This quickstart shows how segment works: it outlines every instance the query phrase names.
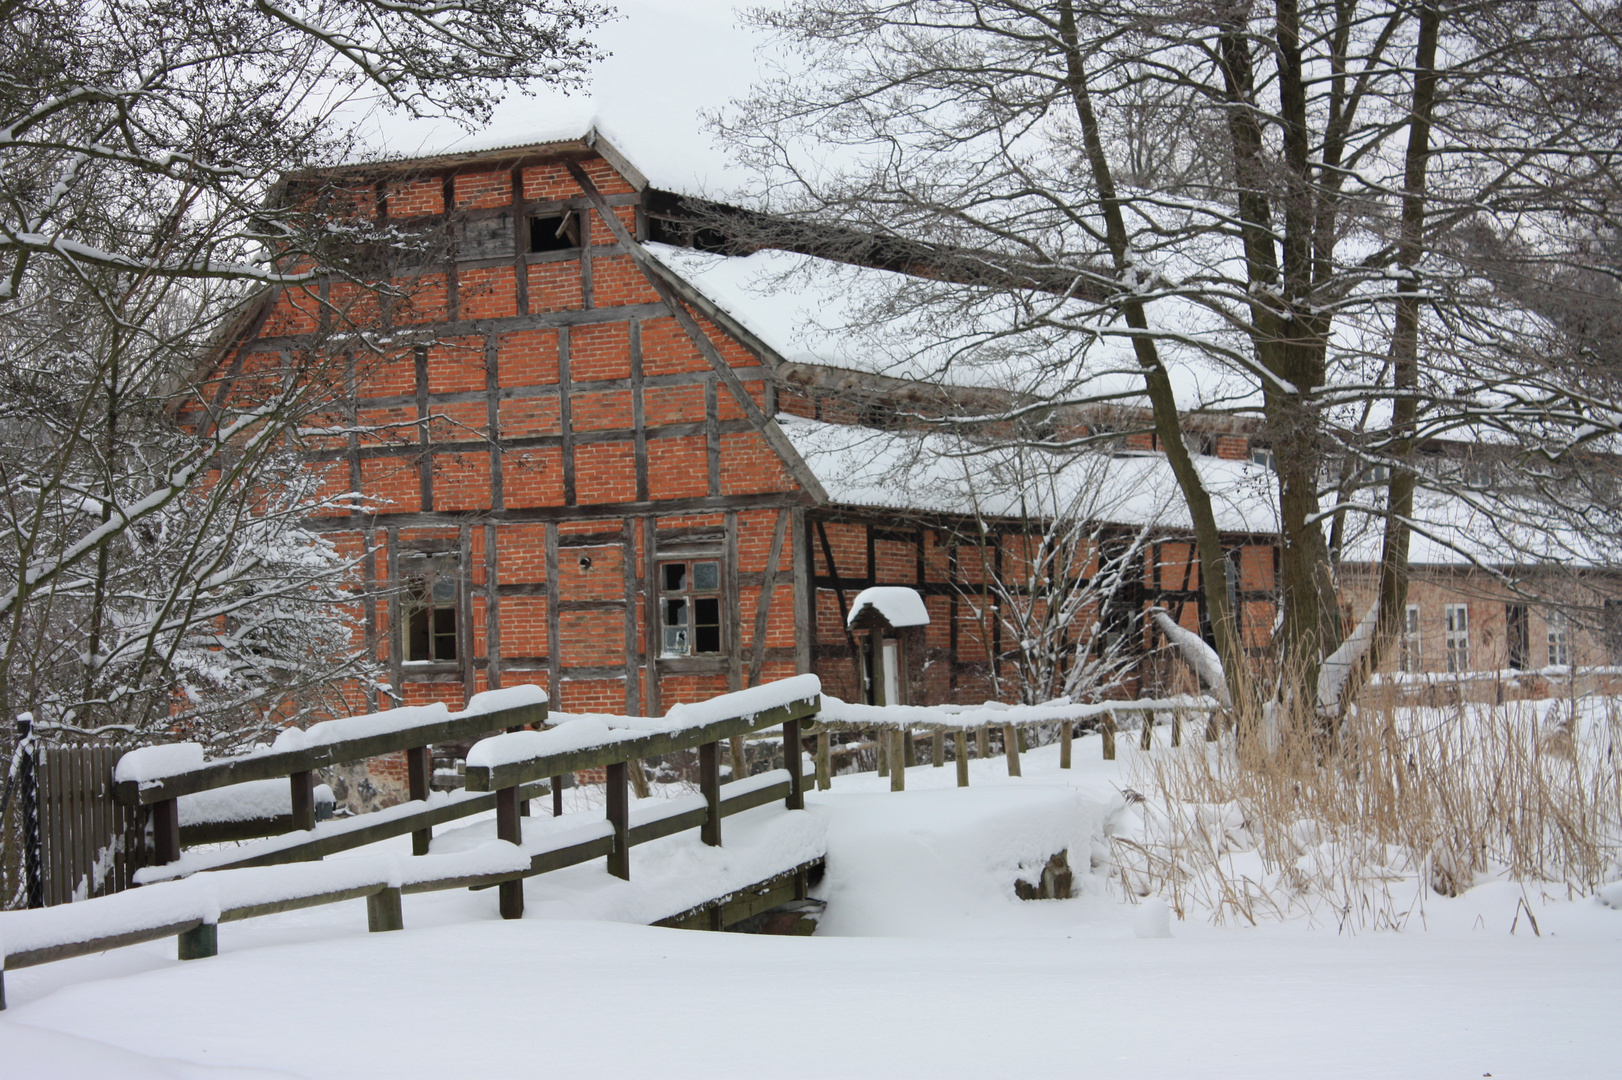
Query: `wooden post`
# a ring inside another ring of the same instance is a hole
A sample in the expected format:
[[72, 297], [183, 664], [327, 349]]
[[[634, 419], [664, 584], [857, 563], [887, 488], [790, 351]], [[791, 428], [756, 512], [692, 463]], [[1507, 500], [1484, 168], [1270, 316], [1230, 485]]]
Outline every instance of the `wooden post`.
[[969, 766], [967, 733], [960, 729], [955, 734], [956, 767], [957, 773], [957, 787], [969, 787]]
[[1182, 714], [1181, 710], [1174, 710], [1171, 719], [1171, 747], [1180, 747], [1182, 743]]
[[889, 737], [891, 744], [891, 761], [892, 765], [890, 775], [892, 792], [899, 792], [905, 790], [905, 758], [901, 743], [907, 738], [909, 733], [898, 727]]
[[1019, 736], [1016, 727], [1011, 724], [1004, 724], [1002, 728], [1005, 752], [1008, 768], [1008, 776], [1021, 777], [1020, 748]]
[[831, 790], [831, 738], [829, 732], [823, 730], [817, 735], [816, 748], [816, 782], [818, 790]]
[[1116, 732], [1115, 721], [1113, 712], [1106, 712], [1099, 726], [1102, 744], [1102, 760], [1116, 760], [1115, 736]]
[[[406, 750], [409, 798], [414, 801], [427, 801], [430, 792], [431, 764], [428, 746], [412, 748]], [[432, 827], [412, 831], [412, 847], [414, 857], [429, 854], [432, 835]]]
[[730, 751], [732, 770], [732, 780], [742, 779], [748, 776], [747, 760], [744, 741], [741, 736], [735, 736], [730, 739]]
[[613, 849], [607, 859], [607, 871], [611, 875], [625, 880], [629, 880], [629, 805], [626, 762], [615, 762], [607, 766], [606, 801], [606, 816], [613, 829]]
[[981, 759], [989, 758], [990, 754], [990, 743], [989, 726], [983, 725], [976, 731], [976, 756]]
[[177, 937], [178, 960], [184, 961], [217, 956], [217, 923], [204, 922], [190, 930], [181, 932]]
[[717, 741], [698, 746], [699, 759], [700, 787], [706, 801], [707, 815], [701, 827], [701, 839], [706, 845], [721, 846], [721, 804], [719, 762], [720, 745]]
[[629, 763], [629, 774], [633, 792], [638, 799], [645, 799], [650, 797], [650, 789], [642, 761], [638, 759]]
[[314, 779], [313, 772], [307, 770], [289, 774], [293, 828], [306, 831], [314, 829], [315, 824], [314, 793]]
[[550, 777], [550, 783], [552, 795], [552, 813], [554, 817], [561, 816], [563, 812], [563, 775]]
[[905, 767], [911, 767], [917, 765], [916, 739], [914, 733], [906, 726], [901, 727], [902, 741], [902, 759]]
[[931, 767], [940, 768], [944, 766], [944, 735], [938, 728], [933, 734], [931, 740]]
[[[367, 897], [368, 928], [369, 932], [381, 932], [403, 930], [403, 922], [401, 890], [395, 887], [387, 887]], [[513, 882], [519, 886], [521, 891], [522, 882]]]
[[1144, 711], [1141, 725], [1140, 748], [1145, 751], [1151, 750], [1153, 745], [1153, 731], [1155, 720], [1155, 714], [1150, 711]]
[[[496, 793], [496, 821], [498, 838], [515, 844], [522, 844], [522, 828], [518, 807], [519, 787], [500, 788]], [[500, 883], [498, 887], [500, 915], [505, 919], [517, 919], [522, 917], [524, 908], [523, 884], [522, 879]]]
[[796, 718], [785, 721], [783, 725], [783, 740], [784, 762], [790, 776], [789, 792], [785, 800], [785, 808], [792, 810], [804, 809], [802, 765], [802, 749], [800, 735], [800, 720]]
[[1071, 769], [1072, 764], [1073, 720], [1062, 720], [1060, 730], [1060, 769]]
[[880, 777], [889, 776], [890, 742], [889, 733], [883, 729], [876, 729], [873, 736], [876, 747], [877, 770]]
[[178, 799], [169, 799], [153, 803], [151, 808], [154, 837], [154, 861], [157, 866], [179, 861], [181, 853], [179, 834]]

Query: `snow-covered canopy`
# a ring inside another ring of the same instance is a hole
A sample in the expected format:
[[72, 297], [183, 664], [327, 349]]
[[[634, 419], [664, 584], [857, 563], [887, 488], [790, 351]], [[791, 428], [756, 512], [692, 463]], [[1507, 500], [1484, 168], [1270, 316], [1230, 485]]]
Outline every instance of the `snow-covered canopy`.
[[[1035, 475], [1029, 465], [1012, 460], [1022, 451], [1005, 447], [966, 448], [960, 440], [945, 434], [882, 430], [852, 425], [833, 425], [786, 415], [778, 417], [784, 431], [835, 502], [855, 506], [984, 517], [1019, 517], [1061, 509], [1093, 521], [1184, 530], [1192, 526], [1169, 465], [1161, 453], [1119, 456], [1094, 451], [1053, 457], [1050, 465]], [[1262, 465], [1202, 456], [1196, 462], [1210, 491], [1219, 529], [1229, 532], [1272, 533], [1277, 531], [1270, 476]], [[992, 478], [999, 471], [1028, 475], [1030, 484], [1010, 484]]]
[[929, 613], [922, 597], [915, 589], [902, 586], [878, 586], [865, 589], [855, 596], [846, 624], [853, 627], [862, 613], [871, 608], [886, 620], [891, 627], [898, 628], [924, 626], [930, 623]]

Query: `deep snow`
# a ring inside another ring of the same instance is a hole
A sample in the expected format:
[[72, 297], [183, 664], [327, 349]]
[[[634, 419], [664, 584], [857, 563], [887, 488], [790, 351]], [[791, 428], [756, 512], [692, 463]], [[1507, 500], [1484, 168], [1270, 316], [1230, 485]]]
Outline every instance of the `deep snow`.
[[[1509, 884], [1481, 884], [1457, 899], [1429, 898], [1423, 932], [1340, 934], [1298, 922], [1236, 930], [1171, 919], [1167, 939], [1154, 906], [1127, 903], [1087, 868], [1096, 830], [1117, 803], [1118, 764], [1101, 762], [1096, 736], [1077, 740], [1075, 771], [1061, 774], [1054, 746], [1027, 753], [1023, 779], [1009, 779], [1001, 759], [973, 762], [971, 789], [955, 789], [955, 768], [914, 767], [901, 794], [875, 775], [837, 777], [832, 794], [808, 794], [809, 814], [827, 825], [829, 911], [817, 938], [778, 938], [671, 931], [602, 920], [637, 914], [625, 900], [699, 846], [691, 833], [633, 849], [631, 884], [611, 881], [597, 864], [529, 881], [526, 919], [509, 924], [496, 917], [494, 891], [405, 896], [405, 932], [368, 935], [361, 901], [222, 926], [219, 957], [181, 964], [167, 941], [10, 973], [10, 1011], [0, 1016], [0, 1072], [6, 1077], [299, 1077], [594, 1076], [1230, 1076], [1595, 1077], [1621, 1074], [1622, 914], [1593, 899], [1532, 898], [1542, 937], [1510, 929], [1522, 890]], [[1081, 895], [1069, 901], [1017, 902], [1011, 881], [1055, 842], [1069, 845]], [[726, 820], [726, 838], [745, 859], [751, 834], [794, 816], [766, 806]], [[583, 807], [593, 798], [589, 787], [570, 794]], [[402, 849], [405, 837], [366, 851]]]

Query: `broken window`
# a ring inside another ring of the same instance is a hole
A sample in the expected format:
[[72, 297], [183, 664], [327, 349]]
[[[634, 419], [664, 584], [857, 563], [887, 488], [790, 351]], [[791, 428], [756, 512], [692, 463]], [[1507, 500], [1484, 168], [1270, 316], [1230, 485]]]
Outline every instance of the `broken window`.
[[718, 654], [722, 651], [720, 577], [720, 562], [712, 560], [662, 562], [659, 566], [662, 652], [666, 656]]
[[402, 578], [405, 583], [404, 619], [405, 659], [410, 662], [455, 662], [458, 658], [458, 632], [459, 560], [453, 552], [427, 555], [407, 555], [402, 558]]
[[530, 218], [530, 252], [535, 253], [579, 248], [581, 244], [579, 216], [571, 210], [560, 215], [538, 216]]

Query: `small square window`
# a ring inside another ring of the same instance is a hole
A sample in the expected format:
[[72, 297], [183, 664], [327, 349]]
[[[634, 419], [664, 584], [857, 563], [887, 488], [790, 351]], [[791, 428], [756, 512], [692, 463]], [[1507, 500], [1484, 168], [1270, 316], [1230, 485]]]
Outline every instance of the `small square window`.
[[575, 249], [581, 247], [579, 219], [572, 211], [561, 215], [531, 217], [530, 222], [530, 252], [535, 253]]
[[660, 607], [662, 653], [666, 656], [720, 654], [723, 648], [721, 623], [720, 564], [715, 561], [683, 562], [662, 562], [659, 571], [662, 595]]

